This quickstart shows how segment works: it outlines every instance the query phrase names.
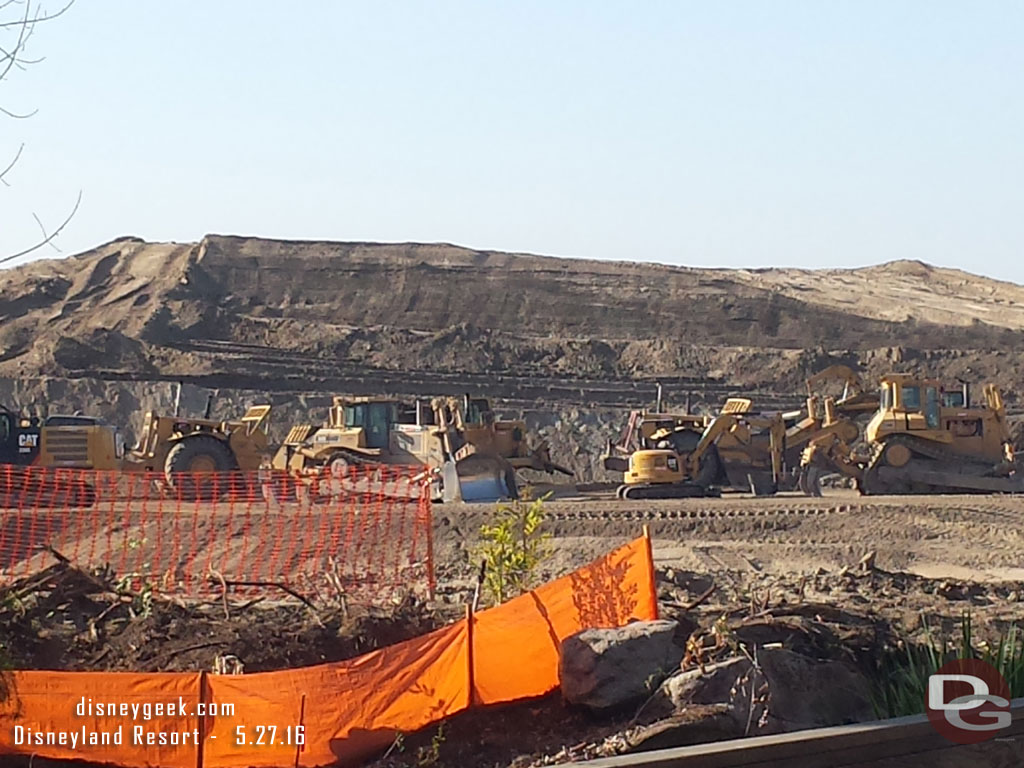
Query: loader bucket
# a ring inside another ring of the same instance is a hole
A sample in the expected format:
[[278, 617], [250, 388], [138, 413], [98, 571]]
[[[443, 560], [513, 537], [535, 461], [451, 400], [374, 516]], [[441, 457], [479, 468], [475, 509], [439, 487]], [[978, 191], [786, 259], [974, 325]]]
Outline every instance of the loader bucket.
[[514, 469], [506, 460], [499, 457], [473, 454], [456, 462], [452, 460], [446, 461], [442, 469], [443, 483], [442, 501], [446, 502], [489, 503], [501, 500], [519, 498]]

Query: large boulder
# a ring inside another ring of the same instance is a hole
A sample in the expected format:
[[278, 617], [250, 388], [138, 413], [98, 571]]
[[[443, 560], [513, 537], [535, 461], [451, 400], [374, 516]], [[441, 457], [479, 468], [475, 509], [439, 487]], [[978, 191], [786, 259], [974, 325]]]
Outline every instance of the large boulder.
[[[663, 714], [668, 710], [679, 712], [695, 706], [727, 704], [742, 734], [757, 735], [865, 721], [875, 718], [868, 683], [862, 675], [844, 662], [816, 660], [783, 648], [759, 648], [756, 652], [756, 667], [745, 655], [707, 666], [703, 672], [695, 669], [674, 676], [665, 681], [649, 711]], [[679, 745], [691, 742], [686, 734], [678, 733]], [[661, 741], [667, 740], [667, 734], [660, 733]]]
[[678, 667], [684, 651], [674, 641], [678, 626], [675, 621], [638, 621], [616, 629], [588, 629], [566, 638], [560, 648], [559, 677], [562, 694], [567, 702], [597, 710], [609, 709], [641, 699], [652, 694], [663, 679]]
[[871, 702], [869, 685], [865, 677], [848, 664], [838, 661], [817, 661], [785, 649], [761, 649], [758, 656], [759, 666], [768, 685], [767, 718], [762, 732], [779, 732], [867, 721], [877, 718]]

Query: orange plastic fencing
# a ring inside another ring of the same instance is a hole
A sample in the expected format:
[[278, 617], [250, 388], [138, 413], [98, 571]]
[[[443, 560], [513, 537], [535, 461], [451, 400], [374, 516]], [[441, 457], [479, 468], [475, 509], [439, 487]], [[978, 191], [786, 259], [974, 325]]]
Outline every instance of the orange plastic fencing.
[[[292, 670], [236, 676], [169, 674], [13, 672], [4, 677], [6, 696], [0, 703], [0, 753], [109, 762], [131, 768], [284, 768], [294, 766], [354, 765], [391, 745], [399, 733], [417, 730], [473, 706], [542, 695], [557, 687], [558, 647], [564, 638], [590, 626], [621, 626], [629, 621], [658, 618], [649, 538], [640, 538], [573, 573], [504, 604], [437, 631], [347, 661]], [[127, 739], [138, 732], [195, 733], [200, 740], [198, 753], [187, 746], [149, 746], [133, 744], [82, 746], [16, 743], [14, 736], [17, 726], [40, 734], [83, 729], [87, 732], [122, 729]], [[82, 718], [73, 711], [83, 697], [115, 703], [163, 700], [181, 701], [189, 713], [173, 721], [137, 721], [130, 717]], [[192, 703], [218, 709], [218, 714], [199, 717]]]
[[276, 583], [307, 593], [341, 585], [349, 599], [359, 602], [387, 601], [402, 590], [431, 591], [433, 577], [429, 489], [418, 476], [422, 470], [402, 467], [350, 467], [345, 474], [328, 473], [301, 481], [275, 473], [181, 474], [169, 481], [161, 474], [92, 471], [5, 466], [0, 467], [0, 584], [31, 573], [54, 561], [51, 548], [81, 567], [109, 566], [116, 576], [149, 585], [153, 590], [194, 595], [225, 590], [252, 592]]

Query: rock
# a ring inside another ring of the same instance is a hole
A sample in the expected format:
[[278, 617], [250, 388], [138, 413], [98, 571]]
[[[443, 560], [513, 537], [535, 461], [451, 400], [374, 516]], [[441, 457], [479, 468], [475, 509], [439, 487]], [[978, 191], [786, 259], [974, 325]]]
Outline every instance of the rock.
[[676, 711], [688, 708], [694, 705], [710, 705], [731, 702], [733, 690], [737, 681], [749, 672], [751, 666], [749, 660], [743, 657], [738, 657], [705, 666], [704, 672], [697, 668], [675, 675], [664, 682], [659, 690], [658, 701], [651, 705], [655, 711], [664, 711], [662, 704], [667, 703]]
[[632, 622], [622, 628], [585, 630], [565, 639], [560, 648], [559, 677], [562, 694], [567, 702], [597, 710], [603, 710], [636, 701], [650, 695], [658, 683], [678, 666], [683, 654], [682, 648], [672, 642], [679, 626], [676, 621], [662, 621]]
[[875, 564], [877, 553], [873, 550], [863, 556], [858, 563], [859, 568], [862, 573], [866, 573], [875, 569]]
[[779, 732], [873, 720], [875, 715], [870, 699], [870, 691], [866, 678], [845, 663], [836, 661], [818, 662], [784, 649], [760, 649], [758, 660], [769, 689], [768, 724], [761, 732]]
[[730, 705], [723, 704], [690, 706], [685, 711], [641, 728], [628, 738], [629, 752], [640, 752], [680, 747], [706, 743], [741, 737], [743, 733], [743, 726], [738, 721]]
[[[759, 648], [756, 655], [759, 669], [755, 670], [749, 658], [739, 657], [707, 666], [704, 673], [693, 670], [672, 677], [661, 686], [658, 696], [649, 709], [655, 714], [664, 714], [667, 705], [677, 712], [699, 705], [727, 704], [743, 732], [750, 722], [750, 735], [782, 732], [869, 720], [875, 717], [868, 686], [864, 677], [843, 662], [814, 660], [784, 648]], [[752, 698], [754, 711], [750, 713]]]

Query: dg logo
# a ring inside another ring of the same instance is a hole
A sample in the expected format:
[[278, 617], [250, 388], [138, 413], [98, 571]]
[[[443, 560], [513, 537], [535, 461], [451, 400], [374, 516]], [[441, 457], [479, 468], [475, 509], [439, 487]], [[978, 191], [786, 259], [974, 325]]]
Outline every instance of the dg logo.
[[975, 744], [991, 738], [1011, 724], [1010, 701], [1010, 689], [1005, 679], [991, 664], [975, 659], [959, 659], [944, 664], [928, 681], [926, 711], [929, 719], [937, 731], [948, 740], [960, 744]]

